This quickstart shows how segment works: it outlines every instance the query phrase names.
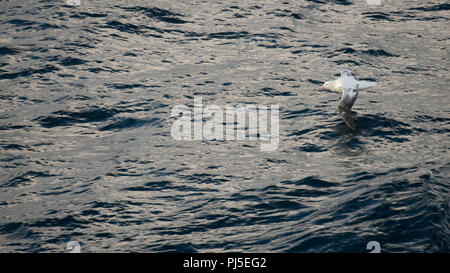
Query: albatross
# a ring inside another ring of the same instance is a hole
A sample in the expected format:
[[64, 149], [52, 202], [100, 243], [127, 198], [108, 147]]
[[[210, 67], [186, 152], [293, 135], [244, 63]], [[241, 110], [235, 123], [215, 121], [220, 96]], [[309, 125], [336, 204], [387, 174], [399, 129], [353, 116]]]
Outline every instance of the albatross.
[[351, 109], [358, 96], [358, 91], [371, 87], [376, 86], [376, 82], [362, 81], [357, 81], [353, 72], [349, 70], [340, 70], [341, 75], [338, 79], [326, 82], [320, 87], [316, 90], [328, 90], [336, 92], [342, 92], [342, 97], [339, 103], [338, 108], [339, 113], [347, 125], [349, 127], [353, 130], [355, 130], [355, 125], [352, 116]]

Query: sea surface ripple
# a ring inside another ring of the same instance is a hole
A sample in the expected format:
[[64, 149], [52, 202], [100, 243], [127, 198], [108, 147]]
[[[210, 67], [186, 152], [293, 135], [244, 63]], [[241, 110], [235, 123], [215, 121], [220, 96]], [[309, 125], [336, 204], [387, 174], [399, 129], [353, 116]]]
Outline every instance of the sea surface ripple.
[[[0, 252], [64, 252], [68, 241], [79, 241], [83, 252], [365, 252], [368, 241], [379, 241], [382, 252], [449, 252], [450, 195], [449, 188], [450, 101], [449, 96], [449, 3], [445, 1], [404, 1], [382, 0], [382, 6], [368, 5], [365, 0], [245, 1], [117, 1], [81, 0], [79, 6], [70, 6], [61, 1], [0, 1]], [[172, 108], [180, 104], [192, 107], [195, 96], [201, 96], [205, 105], [249, 104], [280, 105], [280, 142], [277, 151], [262, 152], [258, 141], [178, 141], [171, 138]], [[379, 86], [361, 92], [354, 107], [356, 131], [349, 130], [337, 114], [338, 93], [313, 91], [324, 82], [338, 76], [337, 68], [352, 69], [361, 79], [377, 81]]]

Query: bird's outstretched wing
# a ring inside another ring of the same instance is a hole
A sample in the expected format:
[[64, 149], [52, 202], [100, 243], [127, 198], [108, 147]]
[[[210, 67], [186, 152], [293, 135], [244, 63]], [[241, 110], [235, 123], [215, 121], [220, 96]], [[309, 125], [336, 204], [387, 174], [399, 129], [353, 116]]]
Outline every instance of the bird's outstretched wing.
[[343, 94], [338, 106], [339, 113], [347, 125], [353, 130], [355, 130], [355, 127], [352, 116], [351, 109], [353, 105], [357, 98], [358, 94], [357, 87], [356, 89], [346, 88], [348, 89], [344, 89]]
[[341, 69], [338, 71], [342, 74], [340, 75], [341, 77], [344, 76], [356, 77], [355, 73], [350, 70], [345, 69]]

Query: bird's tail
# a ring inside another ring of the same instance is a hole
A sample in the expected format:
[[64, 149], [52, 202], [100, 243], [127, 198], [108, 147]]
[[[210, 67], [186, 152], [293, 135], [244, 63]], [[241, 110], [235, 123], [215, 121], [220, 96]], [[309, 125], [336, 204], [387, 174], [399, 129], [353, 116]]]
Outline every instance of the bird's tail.
[[376, 86], [378, 84], [375, 82], [363, 81], [359, 81], [359, 89], [365, 89], [367, 88]]

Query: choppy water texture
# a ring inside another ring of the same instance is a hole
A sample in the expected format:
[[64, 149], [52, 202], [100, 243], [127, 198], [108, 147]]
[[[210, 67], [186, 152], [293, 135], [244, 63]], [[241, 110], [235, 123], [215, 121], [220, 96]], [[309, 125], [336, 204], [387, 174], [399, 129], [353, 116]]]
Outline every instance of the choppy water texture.
[[[66, 242], [73, 240], [79, 241], [83, 252], [205, 252], [209, 251], [288, 252], [365, 252], [368, 241], [379, 241], [383, 252], [449, 252], [449, 132], [450, 128], [449, 71], [449, 5], [447, 1], [382, 1], [383, 6], [369, 6], [365, 0], [253, 1], [107, 1], [81, 0], [81, 6], [72, 7], [61, 1], [0, 1], [0, 252], [65, 252]], [[178, 104], [193, 105], [194, 96], [202, 96], [204, 105], [275, 104], [280, 105], [280, 145], [275, 152], [261, 152], [259, 141], [177, 141], [171, 138], [171, 108]], [[351, 131], [337, 115], [338, 93], [314, 91], [322, 82], [336, 77], [338, 67], [354, 70], [361, 79], [378, 81], [378, 86], [361, 92], [354, 108], [357, 131]]]

